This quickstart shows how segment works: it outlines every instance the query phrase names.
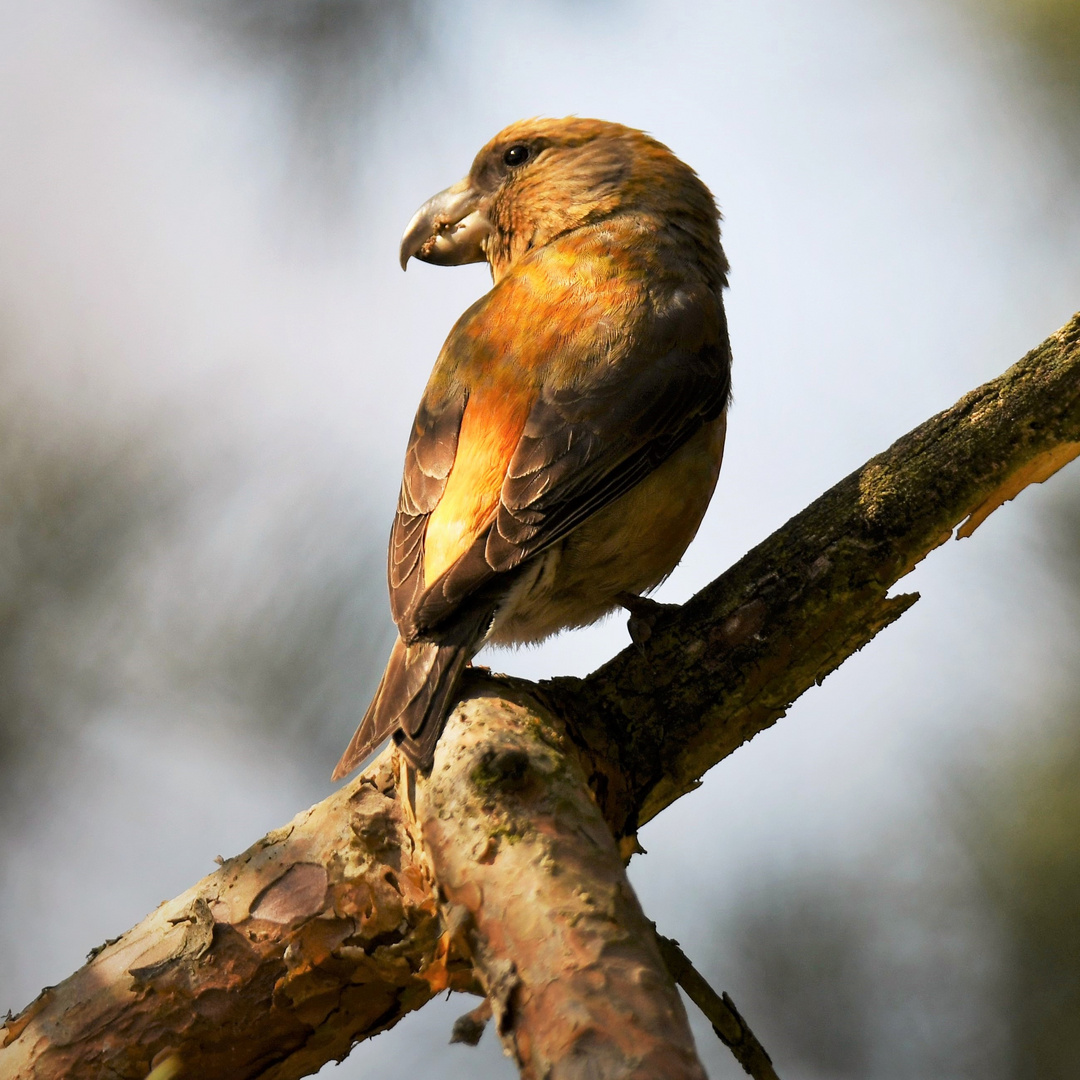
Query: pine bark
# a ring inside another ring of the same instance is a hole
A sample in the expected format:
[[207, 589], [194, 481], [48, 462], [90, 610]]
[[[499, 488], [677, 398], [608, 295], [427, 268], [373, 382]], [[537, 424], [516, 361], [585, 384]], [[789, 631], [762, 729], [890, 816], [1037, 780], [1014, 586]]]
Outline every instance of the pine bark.
[[430, 778], [408, 778], [392, 753], [385, 754], [363, 776], [258, 843], [92, 956], [84, 967], [6, 1022], [0, 1041], [1, 1080], [169, 1077], [286, 1079], [308, 1075], [448, 988], [488, 992], [500, 1035], [528, 1076], [700, 1076], [670, 978], [616, 856], [631, 851], [636, 828], [700, 782], [706, 770], [781, 716], [795, 699], [902, 614], [918, 597], [888, 591], [929, 552], [952, 536], [967, 537], [993, 509], [1080, 455], [1080, 315], [1007, 371], [907, 435], [830, 490], [680, 609], [660, 614], [645, 644], [629, 648], [585, 680], [557, 679], [539, 686], [477, 674], [469, 678]]
[[454, 715], [438, 748], [430, 780], [417, 783], [417, 819], [443, 903], [444, 924], [457, 930], [493, 1010], [496, 1029], [526, 1080], [571, 1080], [588, 1077], [632, 1077], [636, 1080], [705, 1080], [678, 991], [664, 963], [652, 924], [647, 920], [628, 881], [618, 846], [591, 793], [563, 723], [530, 697], [496, 683], [476, 683]]

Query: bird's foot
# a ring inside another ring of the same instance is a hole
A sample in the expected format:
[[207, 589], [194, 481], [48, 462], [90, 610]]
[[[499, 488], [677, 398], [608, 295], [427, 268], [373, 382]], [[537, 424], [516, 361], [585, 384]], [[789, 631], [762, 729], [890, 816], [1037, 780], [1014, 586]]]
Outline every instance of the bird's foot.
[[632, 640], [640, 651], [644, 651], [644, 645], [651, 637], [658, 621], [666, 614], [674, 611], [680, 606], [660, 603], [646, 597], [627, 592], [620, 592], [615, 598], [619, 605], [626, 609], [630, 614], [627, 624], [628, 631]]

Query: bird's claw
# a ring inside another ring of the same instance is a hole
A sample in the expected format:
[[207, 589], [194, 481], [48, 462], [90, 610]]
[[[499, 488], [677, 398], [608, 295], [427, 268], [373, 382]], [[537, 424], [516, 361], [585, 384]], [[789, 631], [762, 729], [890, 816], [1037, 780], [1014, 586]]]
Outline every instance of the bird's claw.
[[638, 649], [643, 652], [645, 644], [651, 637], [658, 621], [663, 615], [676, 609], [678, 605], [660, 603], [646, 597], [627, 592], [620, 592], [615, 598], [618, 604], [630, 613], [627, 623], [628, 631], [633, 642]]

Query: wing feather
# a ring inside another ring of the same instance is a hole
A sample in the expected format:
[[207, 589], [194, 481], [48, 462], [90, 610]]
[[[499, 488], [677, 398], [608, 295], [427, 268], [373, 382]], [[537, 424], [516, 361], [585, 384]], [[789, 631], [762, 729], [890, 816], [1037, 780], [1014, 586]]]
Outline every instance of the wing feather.
[[406, 453], [401, 490], [388, 550], [388, 578], [393, 619], [400, 625], [420, 600], [424, 587], [424, 542], [428, 519], [443, 494], [456, 457], [459, 433], [468, 395], [464, 387], [457, 387], [434, 405], [425, 397], [419, 407]]
[[[506, 584], [500, 580], [532, 556], [562, 539], [584, 520], [634, 487], [728, 405], [730, 356], [720, 299], [710, 294], [698, 303], [714, 302], [704, 316], [694, 305], [684, 303], [667, 323], [660, 323], [650, 338], [639, 338], [631, 355], [618, 364], [584, 364], [591, 376], [566, 389], [542, 384], [506, 468], [497, 510], [469, 547], [435, 582], [410, 594], [410, 604], [398, 623], [405, 641], [439, 640], [459, 613], [493, 610]], [[695, 332], [679, 333], [678, 317], [681, 313]], [[399, 514], [402, 548], [404, 552], [407, 524]]]

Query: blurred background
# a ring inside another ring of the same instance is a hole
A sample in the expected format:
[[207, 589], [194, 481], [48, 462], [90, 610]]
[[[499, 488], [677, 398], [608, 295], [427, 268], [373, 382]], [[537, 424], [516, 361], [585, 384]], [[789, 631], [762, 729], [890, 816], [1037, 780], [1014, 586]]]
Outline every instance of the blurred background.
[[[461, 0], [56, 0], [47, 6], [0, 0], [0, 911], [0, 1009], [16, 1009], [78, 967], [87, 951], [329, 791], [328, 774], [374, 689], [391, 637], [382, 566], [406, 434], [435, 353], [456, 316], [488, 286], [485, 268], [396, 267], [397, 238], [416, 205], [464, 173], [480, 144], [524, 115], [594, 115], [648, 129], [698, 169], [725, 210], [736, 399], [719, 493], [694, 547], [658, 598], [682, 601], [831, 484], [969, 388], [997, 374], [1080, 309], [1080, 2], [1076, 0], [761, 0], [588, 0]], [[741, 1007], [787, 1079], [1076, 1078], [1080, 1071], [1080, 478], [1076, 464], [993, 516], [972, 539], [940, 549], [902, 587], [924, 593], [910, 613], [644, 831], [631, 873], [649, 913]], [[514, 1076], [490, 1032], [477, 1050], [445, 1045], [465, 999], [437, 1003], [360, 1048], [326, 1076]], [[530, 676], [588, 672], [628, 642], [622, 619], [532, 649], [485, 657], [495, 667]], [[706, 1026], [694, 1023], [712, 1077], [743, 1075]]]

